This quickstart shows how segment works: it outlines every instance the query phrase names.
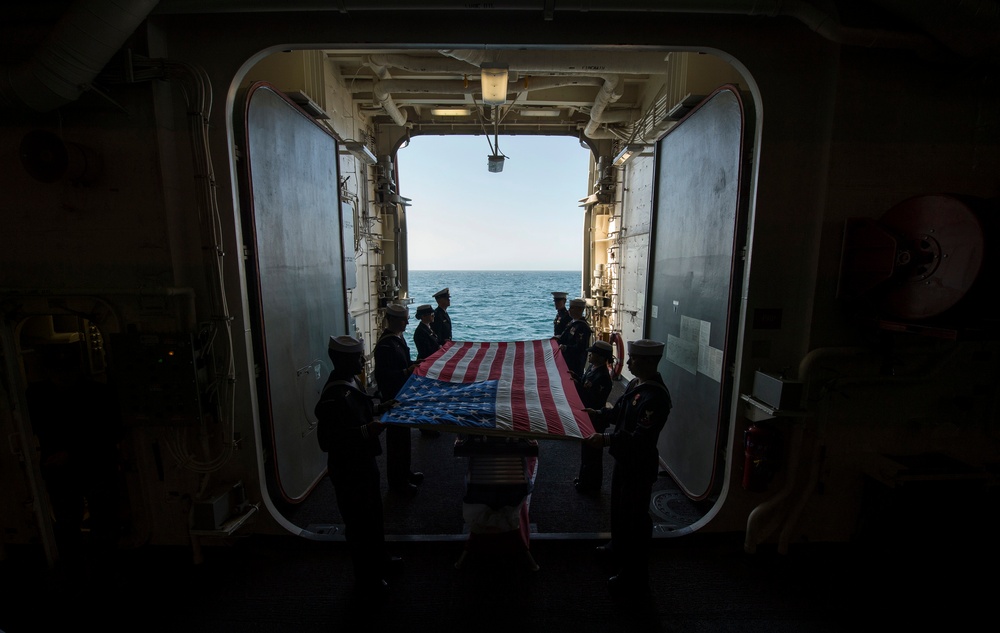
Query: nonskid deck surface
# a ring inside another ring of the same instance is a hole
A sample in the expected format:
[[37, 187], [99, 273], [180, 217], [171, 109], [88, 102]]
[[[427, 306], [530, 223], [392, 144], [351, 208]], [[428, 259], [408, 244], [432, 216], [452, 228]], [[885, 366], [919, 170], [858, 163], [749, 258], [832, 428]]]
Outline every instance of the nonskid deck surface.
[[[388, 491], [385, 479], [385, 453], [378, 459], [382, 480], [386, 535], [391, 540], [462, 540], [470, 533], [463, 514], [469, 458], [455, 456], [456, 434], [446, 433], [433, 437], [412, 431], [412, 469], [426, 475], [417, 495], [406, 497]], [[580, 460], [580, 443], [575, 440], [544, 440], [538, 442], [538, 457], [536, 477], [528, 503], [531, 536], [537, 539], [605, 538], [610, 531], [610, 487], [613, 458], [604, 453], [604, 481], [598, 494], [582, 494], [575, 489], [573, 482], [578, 475]], [[656, 535], [665, 535], [686, 528], [703, 516], [711, 506], [711, 501], [692, 502], [664, 472], [654, 486], [650, 507]], [[310, 532], [325, 535], [341, 534], [343, 527], [332, 484], [325, 478], [302, 504], [287, 509], [286, 517], [297, 526]], [[624, 381], [615, 382], [609, 401], [614, 402], [624, 390]]]
[[[463, 502], [469, 458], [454, 456], [455, 434], [443, 433], [438, 437], [428, 437], [412, 431], [412, 469], [426, 474], [418, 493], [409, 498], [390, 491], [386, 488], [384, 455], [379, 458], [382, 479], [386, 534], [390, 537], [411, 537], [421, 540], [440, 538], [446, 540], [467, 534], [469, 529], [463, 518]], [[580, 459], [580, 443], [574, 440], [539, 441], [537, 473], [528, 503], [532, 536], [540, 538], [592, 538], [610, 532], [610, 484], [613, 458], [604, 453], [604, 481], [600, 493], [582, 494], [575, 489], [573, 481], [578, 474]], [[662, 475], [655, 484], [650, 509], [657, 533], [665, 533], [687, 527], [705, 513], [707, 504], [691, 502], [668, 477]], [[288, 512], [288, 518], [296, 525], [310, 531], [328, 534], [342, 528], [332, 484], [325, 478], [304, 503]]]

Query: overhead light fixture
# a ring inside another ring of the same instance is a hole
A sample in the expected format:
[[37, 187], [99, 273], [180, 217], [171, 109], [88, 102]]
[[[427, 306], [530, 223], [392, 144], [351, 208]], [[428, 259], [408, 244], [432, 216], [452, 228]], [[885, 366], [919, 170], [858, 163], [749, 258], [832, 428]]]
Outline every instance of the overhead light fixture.
[[431, 114], [435, 116], [468, 116], [472, 114], [472, 109], [463, 107], [445, 107], [441, 108], [431, 108]]
[[488, 155], [488, 171], [491, 173], [497, 173], [502, 172], [504, 164], [505, 156], [501, 155]]
[[622, 168], [636, 155], [642, 154], [646, 147], [645, 145], [639, 144], [628, 144], [615, 158], [613, 162], [614, 167]]
[[484, 103], [488, 105], [501, 105], [506, 102], [508, 79], [508, 65], [499, 63], [489, 62], [481, 64], [481, 87]]
[[522, 108], [518, 113], [523, 116], [544, 117], [559, 117], [562, 111], [558, 108], [537, 108]]
[[489, 155], [488, 158], [488, 171], [491, 173], [497, 173], [502, 172], [504, 164], [505, 157], [502, 155]]
[[373, 152], [363, 143], [356, 141], [346, 141], [342, 144], [345, 150], [367, 165], [373, 165], [377, 163], [377, 159]]

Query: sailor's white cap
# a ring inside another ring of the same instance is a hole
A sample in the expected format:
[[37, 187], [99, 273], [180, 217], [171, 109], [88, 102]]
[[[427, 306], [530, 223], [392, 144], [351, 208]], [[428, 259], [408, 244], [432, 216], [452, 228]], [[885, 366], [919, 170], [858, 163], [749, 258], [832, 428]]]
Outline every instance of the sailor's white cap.
[[664, 344], [655, 340], [647, 339], [640, 339], [628, 342], [628, 353], [633, 356], [650, 356], [661, 357], [664, 349]]
[[613, 351], [612, 347], [610, 343], [606, 341], [598, 340], [592, 346], [587, 349], [588, 352], [594, 352], [602, 354], [609, 356], [613, 356]]
[[555, 300], [563, 300], [567, 299], [567, 293], [565, 292], [552, 292], [553, 298]]
[[450, 293], [449, 288], [445, 287], [447, 288], [442, 289], [435, 293], [433, 295], [434, 298], [445, 297], [449, 297]]
[[386, 315], [399, 318], [406, 318], [410, 315], [407, 307], [399, 304], [388, 304], [386, 307]]
[[574, 308], [586, 308], [587, 304], [586, 299], [582, 298], [574, 298], [569, 303], [569, 307]]
[[330, 336], [328, 346], [331, 351], [345, 353], [364, 353], [364, 347], [363, 342], [348, 335], [342, 335], [338, 336]]
[[428, 304], [422, 304], [416, 308], [415, 314], [419, 318], [424, 315], [429, 314], [435, 312], [432, 306]]

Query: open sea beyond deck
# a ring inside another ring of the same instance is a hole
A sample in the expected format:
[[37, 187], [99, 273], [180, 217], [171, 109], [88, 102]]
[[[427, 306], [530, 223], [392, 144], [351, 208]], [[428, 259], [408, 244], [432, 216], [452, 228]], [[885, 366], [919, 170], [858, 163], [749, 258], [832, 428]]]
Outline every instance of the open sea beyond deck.
[[[408, 280], [411, 314], [419, 304], [428, 304], [437, 307], [432, 294], [444, 288], [449, 288], [452, 303], [447, 312], [452, 320], [454, 340], [469, 341], [510, 341], [543, 339], [553, 336], [552, 323], [555, 313], [551, 292], [567, 292], [570, 298], [581, 296], [581, 273], [577, 271], [410, 271]], [[412, 343], [412, 333], [417, 321], [411, 317], [411, 323], [404, 335], [414, 354], [416, 348]]]

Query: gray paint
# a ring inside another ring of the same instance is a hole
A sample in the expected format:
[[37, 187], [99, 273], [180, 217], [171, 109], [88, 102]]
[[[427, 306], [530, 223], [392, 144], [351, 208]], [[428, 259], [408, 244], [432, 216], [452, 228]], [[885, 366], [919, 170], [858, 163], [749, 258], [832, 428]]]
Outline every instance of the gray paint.
[[328, 336], [347, 333], [341, 222], [338, 189], [336, 140], [271, 87], [259, 87], [250, 93], [247, 114], [247, 143], [252, 201], [243, 201], [253, 217], [246, 227], [246, 243], [255, 250], [248, 267], [248, 284], [258, 283], [256, 291], [250, 289], [258, 304], [254, 326], [255, 349], [263, 348], [263, 358], [257, 360], [262, 370], [258, 388], [263, 424], [270, 422], [274, 451], [284, 457], [275, 462], [277, 485], [286, 499], [295, 500], [305, 495], [325, 471], [326, 459], [315, 441], [313, 409], [330, 366], [326, 351]]
[[659, 369], [672, 395], [674, 406], [658, 446], [669, 471], [689, 496], [700, 499], [711, 491], [718, 445], [728, 407], [722, 407], [732, 383], [723, 359], [733, 357], [726, 344], [730, 342], [730, 308], [737, 310], [732, 283], [741, 277], [733, 274], [735, 242], [740, 201], [740, 149], [744, 128], [740, 100], [732, 90], [723, 90], [706, 100], [660, 142], [657, 176], [659, 196], [655, 208], [653, 247], [650, 256], [648, 337], [666, 342], [666, 350]]

